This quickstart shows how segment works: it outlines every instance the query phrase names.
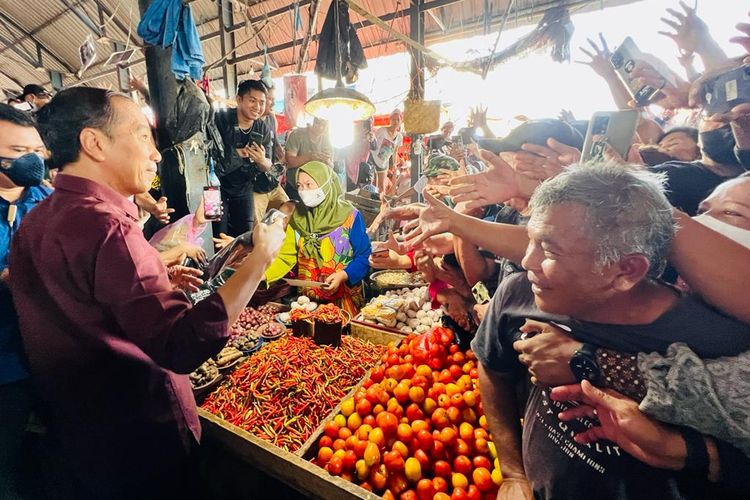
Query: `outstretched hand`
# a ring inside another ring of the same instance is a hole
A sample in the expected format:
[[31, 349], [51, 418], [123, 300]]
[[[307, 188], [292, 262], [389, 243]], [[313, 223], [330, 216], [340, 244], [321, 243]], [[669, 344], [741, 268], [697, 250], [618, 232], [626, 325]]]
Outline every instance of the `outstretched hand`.
[[700, 52], [706, 42], [710, 37], [708, 27], [704, 21], [698, 17], [695, 10], [687, 5], [684, 1], [680, 1], [681, 12], [670, 8], [666, 9], [671, 18], [663, 17], [660, 20], [675, 31], [659, 31], [658, 33], [670, 38], [676, 43], [681, 55], [690, 54]]
[[592, 68], [599, 76], [606, 77], [614, 73], [614, 68], [610, 62], [610, 58], [612, 54], [602, 33], [598, 34], [601, 45], [601, 48], [591, 38], [586, 39], [592, 50], [590, 51], [584, 47], [580, 47], [580, 51], [589, 57], [589, 61], [576, 60], [575, 63], [587, 65]]
[[437, 235], [451, 230], [451, 221], [454, 211], [436, 198], [428, 193], [424, 193], [424, 198], [428, 205], [422, 209], [418, 218], [412, 221], [405, 226], [405, 242], [409, 248], [417, 248], [430, 237]]
[[524, 144], [522, 152], [515, 153], [515, 161], [513, 166], [517, 172], [531, 179], [540, 180], [545, 180], [556, 176], [566, 167], [579, 161], [581, 157], [581, 153], [577, 148], [563, 144], [552, 138], [548, 138], [546, 147], [534, 144]]
[[635, 458], [651, 466], [664, 469], [679, 470], [684, 467], [686, 452], [685, 443], [680, 433], [668, 426], [649, 417], [641, 412], [636, 402], [615, 391], [608, 389], [600, 390], [585, 380], [579, 384], [556, 387], [551, 392], [551, 399], [558, 401], [577, 401], [583, 404], [559, 413], [560, 420], [568, 421], [583, 417], [598, 418], [600, 426], [594, 426], [575, 436], [575, 442], [587, 444], [602, 440], [608, 440], [617, 444], [624, 450]]

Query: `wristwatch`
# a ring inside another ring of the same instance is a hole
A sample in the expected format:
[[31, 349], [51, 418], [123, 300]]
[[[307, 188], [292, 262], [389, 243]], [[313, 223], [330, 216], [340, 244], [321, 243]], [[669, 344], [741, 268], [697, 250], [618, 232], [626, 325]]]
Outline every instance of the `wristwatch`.
[[585, 342], [578, 351], [576, 351], [570, 360], [569, 365], [573, 374], [579, 382], [586, 380], [592, 383], [596, 383], [600, 378], [601, 373], [596, 358], [596, 346]]

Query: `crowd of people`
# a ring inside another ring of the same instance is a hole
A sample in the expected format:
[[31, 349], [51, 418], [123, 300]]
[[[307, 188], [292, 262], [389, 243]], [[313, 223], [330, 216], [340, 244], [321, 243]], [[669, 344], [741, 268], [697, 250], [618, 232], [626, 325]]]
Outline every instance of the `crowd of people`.
[[[364, 285], [371, 269], [405, 269], [423, 274], [435, 307], [443, 307], [462, 344], [470, 344], [479, 361], [480, 394], [504, 475], [498, 499], [565, 498], [639, 499], [746, 498], [750, 491], [744, 475], [750, 471], [750, 402], [747, 378], [750, 312], [743, 290], [750, 274], [750, 134], [750, 102], [709, 116], [702, 89], [708, 79], [750, 63], [750, 24], [740, 23], [734, 40], [748, 52], [748, 58], [727, 58], [695, 10], [683, 4], [666, 18], [687, 76], [659, 74], [652, 61], [636, 61], [631, 76], [641, 84], [662, 88], [655, 101], [663, 113], [640, 107], [633, 140], [625, 152], [586, 132], [590, 124], [570, 116], [528, 120], [500, 139], [487, 128], [487, 107], [473, 109], [469, 125], [456, 131], [451, 121], [423, 143], [428, 153], [420, 165], [410, 165], [398, 153], [404, 142], [401, 112], [391, 112], [386, 125], [373, 131], [370, 120], [355, 126], [355, 142], [345, 151], [331, 146], [325, 121], [318, 119], [279, 138], [273, 108], [275, 91], [256, 79], [239, 84], [235, 107], [215, 113], [221, 143], [214, 158], [223, 211], [212, 232], [218, 249], [248, 234], [253, 249], [218, 290], [196, 304], [184, 293], [198, 288], [208, 257], [197, 242], [210, 226], [203, 202], [187, 219], [171, 223], [149, 241], [144, 236], [142, 214], [169, 224], [169, 201], [151, 190], [161, 157], [145, 114], [127, 95], [90, 87], [73, 87], [51, 96], [41, 87], [29, 85], [17, 101], [0, 107], [0, 217], [0, 326], [0, 496], [13, 498], [24, 433], [31, 414], [47, 428], [40, 449], [45, 458], [45, 476], [60, 498], [169, 498], [201, 491], [195, 467], [201, 431], [187, 374], [224, 347], [231, 326], [254, 295], [290, 275], [311, 283], [299, 292], [356, 313], [365, 301]], [[585, 48], [589, 66], [605, 81], [619, 110], [634, 109], [633, 95], [616, 72], [605, 37]], [[381, 202], [380, 213], [371, 221], [342, 194], [359, 187]], [[581, 161], [587, 140], [603, 143], [601, 159]], [[424, 177], [411, 187], [408, 166]], [[691, 64], [697, 54], [706, 70], [700, 75]], [[279, 209], [284, 216], [266, 220], [269, 209]]]

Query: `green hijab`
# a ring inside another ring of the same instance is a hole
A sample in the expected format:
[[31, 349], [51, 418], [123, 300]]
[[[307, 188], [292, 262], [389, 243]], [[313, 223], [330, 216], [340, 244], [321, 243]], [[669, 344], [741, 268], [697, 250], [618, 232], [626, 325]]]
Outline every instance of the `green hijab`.
[[428, 177], [435, 177], [439, 175], [441, 170], [455, 171], [459, 170], [460, 166], [458, 162], [453, 157], [440, 153], [436, 153], [429, 156], [425, 166], [422, 171], [422, 174]]
[[318, 161], [311, 161], [297, 169], [297, 177], [300, 172], [304, 172], [314, 179], [323, 190], [325, 198], [321, 204], [313, 208], [309, 208], [303, 204], [299, 204], [290, 221], [291, 227], [304, 238], [304, 246], [308, 254], [315, 258], [318, 262], [322, 263], [322, 257], [320, 253], [320, 237], [326, 235], [335, 229], [341, 226], [353, 211], [355, 206], [343, 199], [340, 184], [332, 169], [327, 165]]

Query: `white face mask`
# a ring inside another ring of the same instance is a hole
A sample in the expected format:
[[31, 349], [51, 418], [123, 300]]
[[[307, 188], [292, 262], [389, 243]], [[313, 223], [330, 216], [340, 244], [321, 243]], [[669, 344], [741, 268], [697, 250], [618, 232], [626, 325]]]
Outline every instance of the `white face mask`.
[[693, 217], [694, 220], [713, 230], [734, 241], [747, 248], [750, 248], [750, 231], [727, 223], [713, 217], [706, 213]]
[[308, 190], [302, 190], [298, 191], [301, 200], [306, 207], [313, 208], [319, 206], [325, 199], [325, 193], [322, 187], [329, 183], [330, 179], [322, 185], [317, 188]]

